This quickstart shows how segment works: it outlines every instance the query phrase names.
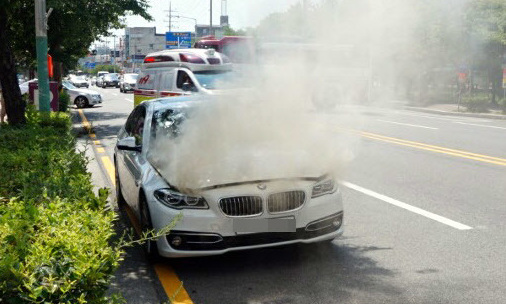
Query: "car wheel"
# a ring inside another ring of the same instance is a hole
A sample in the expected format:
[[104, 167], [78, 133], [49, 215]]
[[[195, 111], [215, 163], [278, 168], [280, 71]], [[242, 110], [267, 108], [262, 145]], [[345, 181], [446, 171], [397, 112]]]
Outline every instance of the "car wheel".
[[123, 91], [122, 87], [120, 87], [120, 92], [123, 93], [124, 93], [124, 89]]
[[[140, 223], [143, 234], [146, 232], [153, 230], [153, 227], [149, 210], [146, 199], [144, 194], [141, 194], [139, 198], [140, 218]], [[147, 258], [151, 261], [157, 261], [160, 257], [158, 251], [156, 240], [148, 240], [143, 243], [143, 249], [145, 253]]]
[[83, 96], [78, 96], [75, 101], [76, 106], [79, 108], [84, 108], [88, 106], [89, 104], [87, 98]]
[[125, 204], [126, 202], [121, 190], [121, 183], [120, 181], [117, 163], [115, 160], [115, 185], [116, 199], [118, 206], [121, 206]]

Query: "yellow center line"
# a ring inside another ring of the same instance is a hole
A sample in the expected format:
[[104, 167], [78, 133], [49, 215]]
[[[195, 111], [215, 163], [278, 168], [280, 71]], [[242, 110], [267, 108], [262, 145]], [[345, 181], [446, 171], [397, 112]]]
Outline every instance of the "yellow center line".
[[421, 143], [407, 140], [400, 139], [362, 131], [358, 131], [357, 133], [364, 137], [371, 139], [387, 142], [391, 143], [415, 148], [438, 153], [459, 157], [488, 163], [502, 166], [506, 166], [506, 159], [485, 155], [459, 150], [446, 148], [438, 146]]
[[447, 148], [433, 145], [425, 144], [423, 143], [406, 140], [390, 137], [385, 136], [373, 133], [365, 132], [364, 133], [363, 131], [359, 133], [362, 135], [372, 136], [389, 140], [393, 140], [404, 143], [413, 144], [430, 148], [446, 151], [454, 153], [465, 154], [465, 155], [474, 156], [482, 158], [486, 158], [492, 160], [496, 160], [502, 162], [506, 162], [506, 159], [502, 158], [494, 157], [491, 156], [474, 153], [469, 152], [461, 150]]
[[[164, 289], [172, 304], [193, 304], [193, 303], [182, 283], [173, 269], [168, 265], [159, 263], [154, 265], [155, 271]], [[111, 183], [115, 186], [115, 171], [114, 164], [108, 156], [103, 156], [100, 158], [103, 165], [106, 170]], [[139, 235], [141, 234], [141, 228], [138, 221], [130, 208], [126, 207], [126, 212], [134, 228]], [[90, 138], [95, 139], [96, 135], [92, 132], [90, 124], [81, 109], [78, 110], [83, 126], [89, 133]], [[104, 153], [105, 151], [99, 140], [92, 140], [98, 153]]]

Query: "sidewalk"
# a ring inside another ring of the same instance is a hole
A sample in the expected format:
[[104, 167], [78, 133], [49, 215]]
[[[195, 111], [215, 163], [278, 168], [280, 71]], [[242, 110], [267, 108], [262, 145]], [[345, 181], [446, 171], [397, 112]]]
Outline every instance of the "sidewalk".
[[[420, 107], [404, 106], [404, 109], [412, 111], [444, 115], [469, 117], [484, 118], [493, 119], [506, 120], [506, 115], [502, 114], [498, 111], [495, 113], [477, 113], [463, 112], [459, 112], [458, 105], [456, 104], [437, 104], [424, 107]], [[461, 106], [460, 111], [465, 110], [465, 107]]]

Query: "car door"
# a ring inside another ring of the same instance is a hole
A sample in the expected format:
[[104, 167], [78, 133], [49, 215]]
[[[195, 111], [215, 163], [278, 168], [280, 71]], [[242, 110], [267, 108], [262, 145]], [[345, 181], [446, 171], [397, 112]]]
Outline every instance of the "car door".
[[[140, 181], [142, 172], [141, 169], [142, 161], [142, 152], [132, 151], [122, 151], [123, 170], [120, 173], [123, 195], [130, 205], [135, 208], [137, 202], [140, 185]], [[126, 136], [135, 138], [137, 146], [142, 146], [143, 133], [146, 117], [146, 106], [140, 105], [134, 109], [125, 126]]]

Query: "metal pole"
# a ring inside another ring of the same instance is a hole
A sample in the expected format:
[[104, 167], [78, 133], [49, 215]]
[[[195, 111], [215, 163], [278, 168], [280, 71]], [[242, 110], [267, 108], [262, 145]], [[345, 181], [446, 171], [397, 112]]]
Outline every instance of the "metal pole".
[[212, 7], [213, 2], [214, 1], [210, 0], [210, 20], [209, 35], [212, 35], [212, 21], [213, 5]]
[[50, 102], [49, 85], [48, 74], [47, 51], [47, 29], [46, 6], [46, 0], [35, 0], [35, 15], [36, 37], [37, 68], [38, 75], [39, 101], [39, 110], [43, 112], [50, 112]]
[[115, 67], [116, 63], [116, 46], [115, 41], [116, 35], [113, 35], [113, 72], [116, 73]]

